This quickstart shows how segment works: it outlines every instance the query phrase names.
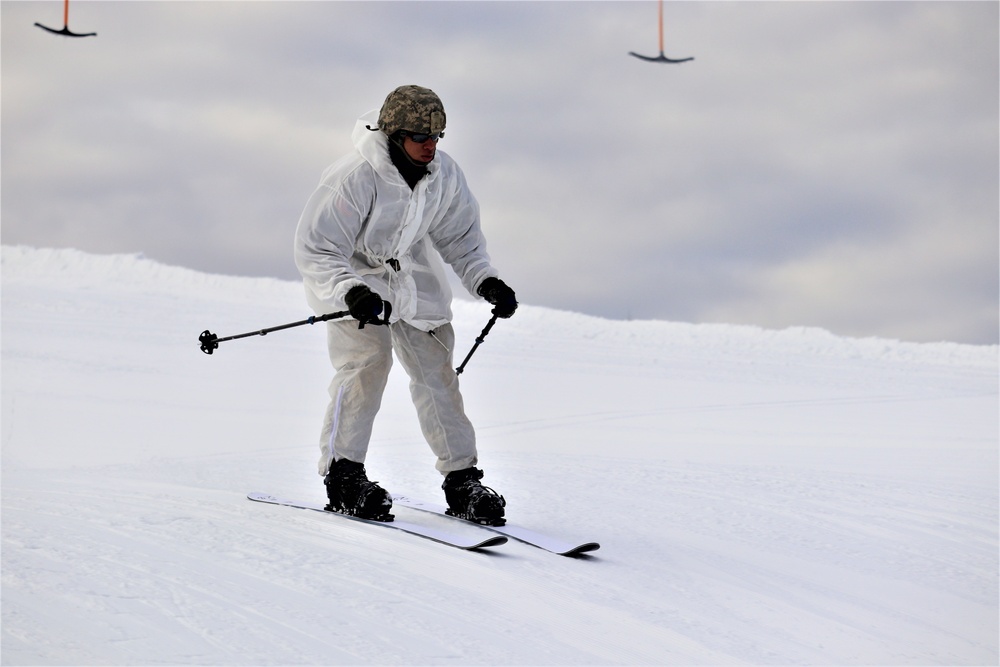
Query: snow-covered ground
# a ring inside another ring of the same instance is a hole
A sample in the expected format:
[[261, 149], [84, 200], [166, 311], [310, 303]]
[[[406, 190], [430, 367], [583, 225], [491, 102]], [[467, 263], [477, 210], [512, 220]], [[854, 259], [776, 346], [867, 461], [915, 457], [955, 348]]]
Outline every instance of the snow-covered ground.
[[[2, 247], [2, 664], [512, 664], [997, 664], [998, 654], [998, 348], [847, 339], [814, 329], [767, 331], [749, 327], [610, 321], [528, 306], [496, 325], [461, 377], [468, 411], [477, 426], [486, 481], [507, 496], [509, 520], [564, 537], [600, 541], [602, 549], [572, 560], [514, 542], [486, 552], [465, 552], [393, 531], [245, 500], [248, 490], [321, 501], [315, 443], [330, 374], [321, 324], [223, 344], [212, 357], [199, 352], [197, 337], [206, 327], [222, 337], [308, 317], [298, 283], [200, 274], [140, 258]], [[373, 440], [368, 472], [392, 491], [441, 502], [440, 479], [417, 425], [402, 371], [395, 369]], [[459, 360], [490, 317], [484, 303], [456, 302]], [[467, 532], [481, 529], [399, 508], [397, 517]]]

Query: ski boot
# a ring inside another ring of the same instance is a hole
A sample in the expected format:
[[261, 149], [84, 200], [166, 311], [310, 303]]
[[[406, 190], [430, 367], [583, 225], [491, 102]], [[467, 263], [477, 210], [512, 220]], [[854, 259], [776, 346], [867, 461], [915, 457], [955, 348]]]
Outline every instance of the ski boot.
[[464, 470], [454, 471], [447, 475], [442, 486], [448, 505], [447, 514], [484, 525], [501, 526], [505, 524], [504, 513], [505, 499], [494, 490], [481, 484], [484, 473], [476, 468], [469, 468]]
[[368, 480], [364, 465], [345, 459], [334, 461], [324, 481], [329, 502], [325, 509], [363, 519], [386, 522], [392, 521], [395, 517], [389, 512], [392, 506], [392, 501], [388, 492], [376, 483]]

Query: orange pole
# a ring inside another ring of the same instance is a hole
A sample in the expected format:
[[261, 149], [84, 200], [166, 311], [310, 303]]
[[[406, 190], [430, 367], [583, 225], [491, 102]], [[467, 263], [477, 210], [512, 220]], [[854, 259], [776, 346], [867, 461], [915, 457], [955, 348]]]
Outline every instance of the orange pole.
[[661, 54], [664, 52], [663, 27], [663, 0], [659, 0], [659, 46]]
[[69, 0], [64, 0], [64, 27], [68, 27], [68, 14]]

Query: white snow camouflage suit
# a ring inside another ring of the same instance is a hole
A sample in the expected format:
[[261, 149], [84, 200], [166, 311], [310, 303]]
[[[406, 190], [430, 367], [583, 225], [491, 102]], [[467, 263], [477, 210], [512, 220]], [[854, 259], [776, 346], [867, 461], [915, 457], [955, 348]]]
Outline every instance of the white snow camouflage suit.
[[366, 128], [377, 126], [377, 109], [358, 119], [352, 136], [356, 151], [328, 167], [301, 215], [296, 232], [294, 258], [303, 279], [308, 303], [317, 315], [346, 310], [345, 296], [353, 286], [364, 284], [393, 306], [389, 327], [369, 325], [359, 330], [356, 320], [338, 320], [327, 322], [330, 357], [336, 372], [330, 387], [330, 400], [320, 438], [319, 474], [325, 475], [335, 457], [363, 463], [391, 364], [393, 348], [409, 375], [411, 393], [425, 437], [438, 459], [437, 468], [443, 473], [475, 466], [477, 459], [474, 430], [467, 419], [452, 362], [453, 334], [450, 290], [441, 259], [451, 266], [472, 295], [485, 278], [499, 275], [492, 267], [480, 226], [479, 207], [455, 161], [439, 149], [426, 174], [412, 190], [390, 159], [386, 134]]

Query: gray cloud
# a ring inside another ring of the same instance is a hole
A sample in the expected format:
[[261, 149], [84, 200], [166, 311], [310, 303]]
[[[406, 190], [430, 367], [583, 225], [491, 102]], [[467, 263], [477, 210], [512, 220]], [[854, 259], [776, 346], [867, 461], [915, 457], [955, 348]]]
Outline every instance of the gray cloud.
[[428, 85], [442, 96], [450, 117], [442, 147], [461, 163], [479, 199], [495, 263], [525, 302], [608, 316], [758, 324], [767, 327], [820, 326], [841, 334], [987, 343], [998, 342], [999, 199], [998, 4], [966, 2], [666, 3], [666, 54], [697, 59], [678, 67], [643, 63], [626, 52], [657, 53], [655, 2], [76, 2], [71, 5], [71, 28], [98, 31], [98, 38], [66, 41], [31, 26], [62, 20], [56, 3], [3, 2], [2, 11], [2, 242], [74, 247], [93, 252], [143, 252], [156, 259], [211, 272], [295, 278], [289, 245], [295, 222], [323, 167], [347, 151], [353, 120], [402, 82]]

